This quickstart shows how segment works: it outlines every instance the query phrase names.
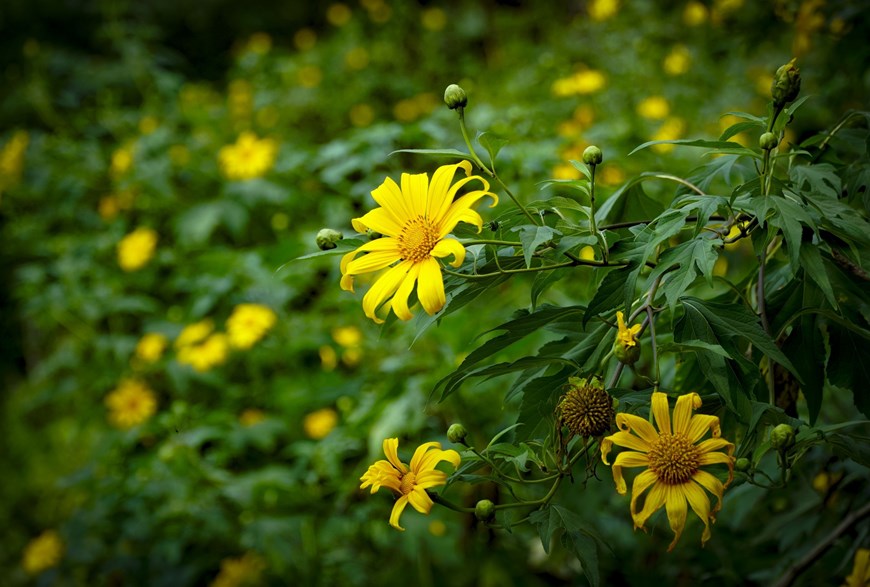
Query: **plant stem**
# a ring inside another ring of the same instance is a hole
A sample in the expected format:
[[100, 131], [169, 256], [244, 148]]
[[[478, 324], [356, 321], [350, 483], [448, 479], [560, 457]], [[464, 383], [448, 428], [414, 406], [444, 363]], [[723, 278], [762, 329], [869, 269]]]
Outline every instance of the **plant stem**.
[[433, 501], [437, 503], [446, 507], [451, 510], [463, 513], [474, 513], [475, 509], [473, 508], [467, 508], [459, 506], [449, 500], [434, 492], [427, 491], [427, 493]]
[[[770, 327], [767, 316], [764, 295], [765, 268], [766, 264], [766, 254], [763, 254], [758, 257], [759, 263], [759, 267], [758, 278], [756, 286], [756, 300], [758, 311], [764, 331], [770, 336]], [[769, 403], [775, 406], [775, 392], [774, 363], [768, 356], [768, 364], [767, 383], [769, 390]]]

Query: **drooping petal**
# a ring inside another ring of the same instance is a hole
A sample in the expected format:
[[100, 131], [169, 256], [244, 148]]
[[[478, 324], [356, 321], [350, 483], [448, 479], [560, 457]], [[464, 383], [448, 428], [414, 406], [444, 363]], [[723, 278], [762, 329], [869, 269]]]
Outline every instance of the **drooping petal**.
[[642, 510], [637, 514], [633, 516], [634, 525], [635, 529], [644, 527], [646, 520], [665, 503], [666, 491], [668, 486], [660, 482], [656, 482], [652, 487], [649, 494], [646, 496]]
[[[381, 252], [394, 251], [398, 260], [398, 242], [392, 238], [382, 238], [364, 244], [343, 256], [340, 263], [340, 268], [342, 275], [342, 288], [352, 292], [352, 275], [348, 275], [348, 267], [360, 253], [367, 252]], [[348, 287], [345, 287], [346, 277], [351, 277], [347, 282]]]
[[408, 469], [405, 464], [401, 462], [398, 456], [398, 438], [386, 438], [383, 443], [383, 450], [386, 457], [390, 464], [402, 473], [406, 473]]
[[711, 507], [709, 499], [704, 491], [699, 485], [692, 481], [683, 485], [684, 493], [692, 509], [704, 524], [705, 528], [702, 534], [702, 546], [709, 540], [711, 533], [709, 525], [709, 521], [711, 516]]
[[417, 295], [420, 302], [427, 314], [433, 315], [439, 311], [444, 305], [446, 301], [443, 280], [439, 264], [433, 257], [420, 262], [420, 272], [418, 278]]
[[446, 484], [448, 475], [442, 471], [436, 470], [429, 470], [421, 473], [416, 477], [415, 486], [425, 489]]
[[637, 515], [636, 504], [638, 499], [645, 491], [657, 481], [658, 477], [653, 471], [647, 469], [636, 476], [632, 485], [632, 493], [630, 505], [630, 511], [632, 516]]
[[672, 434], [670, 419], [670, 413], [667, 396], [666, 394], [658, 392], [653, 392], [651, 402], [651, 409], [657, 425], [658, 429], [661, 434]]
[[696, 393], [683, 394], [677, 399], [673, 414], [673, 433], [676, 435], [685, 435], [688, 431], [690, 424], [693, 409], [698, 409], [701, 405], [701, 401], [700, 396]]
[[383, 252], [372, 252], [367, 254], [348, 263], [345, 268], [345, 275], [353, 276], [378, 271], [385, 268], [400, 259], [395, 251], [385, 251]]
[[445, 235], [452, 231], [459, 222], [463, 222], [475, 226], [479, 234], [481, 232], [483, 224], [483, 220], [479, 213], [474, 210], [466, 209], [457, 212], [455, 216], [452, 217], [452, 223], [449, 230], [440, 230], [439, 235], [442, 231]]
[[360, 233], [365, 233], [367, 228], [388, 236], [394, 237], [398, 236], [404, 223], [386, 208], [375, 208], [359, 218], [352, 219], [352, 224], [355, 230]]
[[675, 536], [668, 549], [669, 553], [674, 548], [680, 537], [684, 529], [687, 517], [687, 504], [686, 497], [683, 491], [683, 485], [670, 485], [668, 487], [665, 505], [670, 527], [674, 531]]
[[392, 178], [387, 177], [381, 185], [370, 193], [377, 203], [388, 211], [395, 219], [400, 226], [409, 220], [415, 217], [413, 210], [410, 204], [403, 195], [402, 191]]
[[692, 479], [717, 497], [717, 503], [712, 512], [716, 512], [720, 509], [725, 487], [721, 481], [711, 474], [702, 470], [698, 470], [693, 474]]
[[443, 238], [437, 243], [430, 253], [431, 256], [438, 258], [443, 258], [453, 254], [455, 260], [449, 264], [455, 268], [460, 266], [464, 260], [466, 252], [465, 247], [457, 240], [449, 238]]
[[428, 515], [432, 508], [433, 502], [424, 489], [417, 487], [409, 493], [408, 497], [411, 504], [418, 512]]
[[434, 173], [431, 181], [429, 185], [428, 198], [428, 218], [432, 220], [436, 224], [449, 207], [452, 202], [453, 196], [450, 192], [451, 183], [457, 169], [461, 167], [467, 175], [471, 173], [472, 167], [469, 161], [464, 160], [456, 164], [440, 166]]
[[446, 461], [452, 464], [454, 468], [458, 467], [461, 461], [459, 453], [452, 449], [444, 450], [440, 450], [440, 444], [438, 449], [429, 450], [421, 459], [418, 463], [418, 469], [413, 469], [417, 474], [421, 474], [426, 471], [434, 470], [439, 462]]
[[622, 447], [632, 449], [644, 453], [648, 452], [652, 448], [651, 445], [638, 436], [625, 431], [620, 431], [609, 436], [610, 440], [615, 444]]
[[397, 500], [394, 504], [389, 521], [390, 525], [400, 531], [405, 531], [399, 524], [399, 519], [404, 509], [409, 501], [408, 495], [403, 495], [397, 499]]
[[491, 207], [496, 205], [498, 200], [496, 195], [488, 191], [478, 190], [464, 195], [455, 201], [451, 205], [438, 225], [439, 237], [445, 236], [451, 232], [459, 221], [472, 223], [480, 227], [482, 220], [478, 224], [479, 214], [469, 208], [485, 196], [490, 196], [494, 202]]
[[[480, 181], [483, 187], [479, 192], [487, 193], [489, 189], [489, 183], [479, 175], [470, 175], [461, 179], [451, 186], [447, 194], [447, 200], [450, 204], [446, 208], [442, 208], [439, 215], [431, 218], [436, 224], [440, 224], [444, 222], [458, 200], [456, 196], [460, 189], [470, 182], [475, 180]], [[496, 202], [491, 205], [496, 206], [498, 200], [496, 194], [490, 194]], [[470, 204], [465, 206], [469, 208]]]
[[720, 437], [721, 438], [710, 438], [696, 445], [698, 449], [701, 453], [706, 453], [719, 450], [727, 447], [733, 453], [734, 446], [732, 443]]
[[401, 190], [407, 204], [410, 204], [411, 218], [415, 218], [419, 216], [425, 217], [428, 212], [428, 198], [429, 184], [428, 177], [425, 173], [421, 174], [411, 174], [403, 173], [401, 176]]
[[652, 446], [658, 441], [659, 435], [651, 424], [646, 420], [636, 415], [624, 413], [618, 413], [616, 416], [616, 423], [619, 428], [624, 431], [632, 430], [641, 437], [648, 445]]
[[400, 320], [410, 320], [413, 316], [408, 307], [408, 299], [418, 278], [420, 266], [419, 264], [412, 264], [393, 297], [391, 301], [391, 306], [393, 311]]
[[362, 303], [365, 314], [378, 324], [385, 322], [377, 316], [376, 312], [383, 302], [395, 293], [410, 268], [411, 262], [405, 261], [391, 268], [376, 281], [365, 295]]
[[718, 417], [710, 415], [699, 414], [692, 416], [686, 435], [690, 442], [695, 443], [702, 438], [707, 431], [711, 431], [714, 438], [719, 437], [721, 433], [720, 428], [720, 422]]
[[609, 436], [601, 439], [600, 446], [600, 451], [603, 464], [609, 465], [607, 457], [612, 449], [613, 444]]
[[702, 466], [716, 464], [725, 464], [733, 467], [733, 457], [721, 452], [708, 452], [700, 455], [699, 460], [699, 465]]
[[623, 496], [626, 492], [626, 484], [622, 474], [622, 467], [634, 467], [649, 466], [649, 460], [646, 454], [630, 451], [626, 451], [618, 454], [612, 466], [612, 472], [616, 486], [617, 492]]
[[415, 450], [410, 463], [410, 470], [417, 474], [421, 472], [421, 468], [420, 466], [428, 450], [435, 447], [440, 450], [441, 446], [440, 442], [429, 442], [422, 444]]

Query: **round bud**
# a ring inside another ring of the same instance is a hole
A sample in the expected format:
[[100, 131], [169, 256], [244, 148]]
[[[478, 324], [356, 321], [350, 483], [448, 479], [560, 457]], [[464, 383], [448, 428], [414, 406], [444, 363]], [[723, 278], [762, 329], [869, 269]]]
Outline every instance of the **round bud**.
[[461, 87], [456, 84], [451, 84], [445, 89], [444, 100], [449, 109], [464, 108], [467, 104], [467, 94]]
[[583, 153], [583, 162], [588, 165], [597, 165], [603, 162], [603, 154], [600, 148], [594, 145], [586, 148]]
[[772, 97], [775, 105], [782, 106], [796, 99], [800, 91], [801, 82], [800, 71], [795, 65], [796, 59], [792, 59], [790, 62], [779, 67], [775, 73], [771, 88]]
[[448, 428], [447, 435], [448, 440], [452, 443], [464, 444], [465, 440], [467, 436], [467, 431], [463, 425], [459, 423], [454, 423]]
[[316, 245], [322, 250], [329, 250], [337, 247], [337, 241], [343, 239], [343, 235], [341, 232], [328, 228], [323, 228], [318, 233], [316, 237]]
[[618, 341], [616, 341], [613, 346], [613, 350], [614, 354], [619, 361], [625, 365], [630, 366], [634, 364], [639, 358], [641, 353], [641, 349], [639, 345], [628, 346]]
[[759, 144], [762, 149], [767, 150], [771, 150], [775, 148], [778, 144], [778, 138], [774, 133], [770, 132], [766, 132], [761, 135], [759, 140]]
[[475, 515], [477, 519], [485, 523], [487, 523], [493, 520], [495, 512], [495, 504], [491, 501], [487, 499], [479, 500], [475, 507]]
[[777, 450], [784, 451], [791, 447], [794, 443], [795, 439], [795, 431], [793, 427], [787, 424], [780, 424], [773, 428], [770, 434], [770, 443], [773, 448]]
[[749, 470], [751, 464], [749, 459], [741, 457], [736, 460], [735, 465], [736, 470], [744, 472]]

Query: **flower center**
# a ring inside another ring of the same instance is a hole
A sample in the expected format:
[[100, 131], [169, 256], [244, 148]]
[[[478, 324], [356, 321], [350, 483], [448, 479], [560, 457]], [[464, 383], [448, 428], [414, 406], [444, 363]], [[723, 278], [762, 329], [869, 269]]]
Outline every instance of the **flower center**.
[[688, 481], [699, 468], [700, 454], [698, 448], [683, 435], [661, 434], [658, 440], [648, 454], [651, 469], [662, 482], [671, 485], [676, 485]]
[[399, 250], [402, 259], [417, 262], [421, 262], [429, 257], [431, 251], [438, 242], [438, 238], [436, 229], [428, 219], [422, 216], [418, 216], [405, 223], [399, 236]]
[[402, 495], [406, 495], [410, 493], [413, 489], [416, 483], [416, 476], [413, 471], [409, 471], [402, 476], [400, 486], [400, 490]]

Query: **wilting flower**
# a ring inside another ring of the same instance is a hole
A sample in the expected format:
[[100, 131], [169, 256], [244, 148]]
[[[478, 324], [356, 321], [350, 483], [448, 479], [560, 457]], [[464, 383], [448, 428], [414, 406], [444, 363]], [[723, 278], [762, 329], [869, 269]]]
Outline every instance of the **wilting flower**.
[[240, 557], [234, 558], [228, 558], [221, 561], [221, 568], [219, 573], [215, 579], [210, 583], [210, 587], [243, 587], [259, 584], [262, 574], [266, 567], [265, 561], [259, 556], [253, 553], [249, 552]]
[[277, 155], [278, 147], [277, 143], [271, 139], [258, 139], [256, 135], [250, 132], [244, 132], [239, 137], [235, 144], [225, 146], [219, 151], [218, 158], [223, 173], [229, 180], [245, 180], [260, 177], [272, 168]]
[[428, 515], [434, 503], [426, 492], [426, 489], [446, 484], [447, 474], [434, 468], [442, 461], [450, 462], [455, 468], [459, 466], [462, 457], [454, 450], [442, 450], [439, 442], [424, 443], [416, 449], [409, 466], [400, 461], [398, 457], [398, 438], [384, 439], [383, 448], [388, 460], [380, 460], [373, 464], [361, 478], [361, 489], [371, 486], [371, 493], [377, 492], [382, 486], [391, 489], [398, 497], [393, 507], [389, 522], [394, 528], [405, 531], [399, 524], [401, 513], [409, 502], [418, 512]]
[[306, 415], [303, 422], [303, 428], [306, 436], [312, 439], [317, 440], [324, 438], [334, 429], [338, 422], [338, 414], [333, 408], [322, 408]]
[[870, 549], [864, 548], [859, 548], [855, 553], [853, 569], [851, 574], [845, 578], [845, 582], [842, 587], [865, 587], [870, 584]]
[[22, 559], [22, 566], [28, 574], [35, 575], [40, 573], [49, 568], [56, 566], [59, 562], [63, 553], [63, 544], [57, 531], [53, 530], [46, 530], [37, 537], [31, 540], [25, 548]]
[[[498, 197], [489, 191], [489, 183], [480, 176], [471, 175], [471, 164], [465, 160], [457, 164], [441, 166], [435, 172], [430, 183], [427, 174], [401, 174], [401, 188], [389, 177], [371, 193], [376, 202], [381, 206], [352, 221], [355, 230], [362, 233], [369, 229], [381, 233], [385, 237], [370, 241], [344, 256], [341, 262], [341, 289], [353, 291], [353, 277], [391, 267], [373, 285], [363, 299], [363, 308], [367, 316], [378, 323], [384, 322], [375, 313], [385, 301], [399, 319], [406, 320], [412, 318], [407, 299], [416, 285], [417, 296], [426, 313], [433, 315], [445, 305], [444, 285], [438, 258], [453, 256], [452, 267], [459, 267], [465, 258], [465, 249], [460, 242], [447, 236], [459, 222], [474, 224], [481, 230], [483, 219], [471, 207], [484, 196], [490, 196], [496, 205]], [[454, 200], [460, 188], [474, 179], [483, 183], [483, 189], [472, 191]], [[454, 174], [461, 167], [468, 176], [451, 185]], [[362, 252], [369, 253], [357, 259]]]
[[269, 308], [259, 304], [245, 303], [237, 306], [227, 321], [226, 326], [230, 344], [235, 348], [242, 349], [249, 349], [258, 341], [273, 327], [277, 318], [275, 313]]
[[610, 430], [612, 421], [614, 416], [613, 399], [606, 391], [598, 378], [584, 378], [570, 377], [564, 394], [560, 400], [557, 409], [560, 424], [566, 426], [573, 434], [583, 437], [590, 437], [599, 436]]
[[146, 265], [153, 257], [158, 239], [157, 233], [153, 230], [149, 228], [140, 227], [127, 235], [117, 244], [117, 254], [119, 266], [125, 271], [130, 272], [140, 269]]
[[161, 357], [166, 347], [168, 341], [165, 335], [158, 333], [147, 333], [138, 341], [135, 351], [135, 357], [146, 363], [154, 363]]
[[[616, 415], [616, 423], [620, 431], [603, 439], [601, 443], [602, 460], [609, 465], [607, 458], [614, 444], [634, 450], [619, 453], [613, 463], [612, 470], [617, 492], [624, 495], [626, 491], [626, 483], [622, 475], [622, 467], [645, 467], [644, 471], [637, 475], [633, 481], [630, 508], [635, 528], [643, 528], [646, 520], [664, 505], [674, 537], [668, 551], [674, 548], [684, 528], [687, 515], [687, 502], [705, 525], [702, 537], [702, 545], [710, 538], [709, 521], [715, 521], [715, 513], [720, 509], [724, 488], [732, 481], [734, 464], [733, 451], [735, 445], [720, 437], [719, 418], [711, 415], [692, 415], [692, 411], [701, 406], [701, 399], [697, 393], [684, 394], [677, 399], [672, 422], [667, 397], [664, 393], [653, 392], [650, 406], [659, 431], [648, 421], [635, 415], [621, 413]], [[725, 484], [701, 467], [722, 463], [728, 466], [729, 474]], [[647, 489], [651, 491], [646, 495], [641, 511], [637, 510], [637, 500]], [[712, 507], [704, 489], [717, 496], [716, 506]], [[709, 430], [713, 437], [697, 443]], [[727, 449], [727, 454], [717, 451]]]
[[124, 429], [133, 427], [146, 421], [156, 412], [157, 402], [155, 395], [147, 385], [140, 381], [131, 379], [124, 380], [104, 399], [109, 410], [108, 419], [113, 426]]

